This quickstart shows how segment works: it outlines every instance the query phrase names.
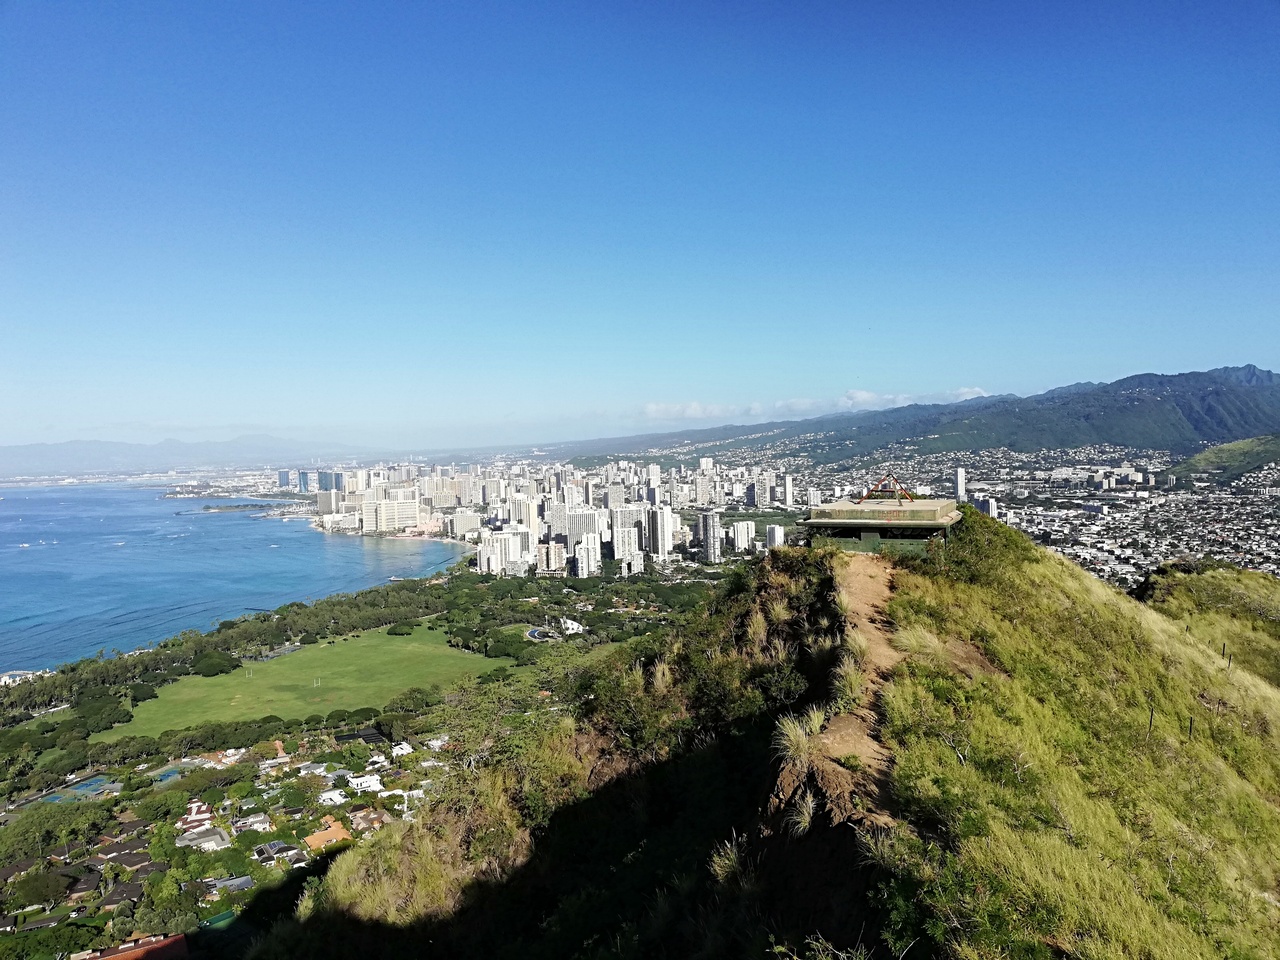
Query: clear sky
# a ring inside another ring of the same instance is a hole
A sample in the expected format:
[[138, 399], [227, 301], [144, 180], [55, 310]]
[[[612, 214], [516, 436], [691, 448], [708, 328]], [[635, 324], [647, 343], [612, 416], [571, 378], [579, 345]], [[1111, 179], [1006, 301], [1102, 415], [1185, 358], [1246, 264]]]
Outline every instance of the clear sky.
[[977, 393], [1031, 393], [1064, 383], [1248, 363], [1280, 369], [1280, 4], [1273, 1], [1159, 2], [512, 3], [0, 2], [0, 444], [69, 439], [224, 439], [245, 433], [431, 446], [545, 441], [815, 413]]

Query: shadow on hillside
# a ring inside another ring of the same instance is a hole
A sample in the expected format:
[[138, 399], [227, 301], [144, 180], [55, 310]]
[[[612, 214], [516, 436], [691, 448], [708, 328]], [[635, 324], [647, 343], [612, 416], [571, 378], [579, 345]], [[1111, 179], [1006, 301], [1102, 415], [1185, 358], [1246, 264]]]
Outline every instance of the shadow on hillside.
[[[683, 757], [653, 765], [557, 812], [538, 839], [532, 859], [504, 880], [473, 883], [460, 909], [451, 918], [401, 927], [364, 922], [333, 913], [314, 916], [266, 945], [263, 956], [331, 958], [474, 957], [560, 960], [577, 956], [708, 957], [766, 956], [771, 933], [795, 943], [817, 930], [838, 946], [877, 940], [868, 894], [871, 877], [859, 858], [852, 828], [816, 828], [802, 841], [760, 837], [757, 821], [773, 783], [768, 729], [762, 727], [715, 741]], [[273, 891], [254, 901], [232, 928], [202, 944], [208, 956], [237, 957], [278, 918], [286, 917], [301, 888], [300, 882], [290, 891]], [[747, 859], [742, 882], [716, 883], [707, 865], [717, 846], [737, 835], [746, 837]]]

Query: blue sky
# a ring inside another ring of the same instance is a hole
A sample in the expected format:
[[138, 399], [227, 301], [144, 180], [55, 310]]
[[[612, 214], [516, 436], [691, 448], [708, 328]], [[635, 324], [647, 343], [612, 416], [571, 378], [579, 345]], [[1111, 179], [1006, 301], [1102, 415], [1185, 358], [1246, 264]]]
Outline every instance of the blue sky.
[[1280, 4], [1242, 3], [350, 3], [0, 3], [0, 444], [69, 439], [222, 439], [245, 433], [428, 446], [543, 441], [817, 413], [987, 392], [1029, 393], [1070, 382], [1249, 363], [1280, 369]]

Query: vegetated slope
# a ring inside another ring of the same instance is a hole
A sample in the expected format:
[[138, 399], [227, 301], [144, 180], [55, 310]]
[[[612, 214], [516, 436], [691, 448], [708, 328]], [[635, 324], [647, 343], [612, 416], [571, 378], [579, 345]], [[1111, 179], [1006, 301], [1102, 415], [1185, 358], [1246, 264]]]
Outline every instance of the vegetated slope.
[[[902, 638], [918, 650], [884, 695], [885, 731], [894, 753], [894, 797], [905, 826], [869, 843], [873, 857], [895, 877], [886, 889], [891, 941], [897, 947], [920, 935], [954, 956], [1268, 957], [1280, 954], [1276, 892], [1280, 833], [1280, 762], [1275, 735], [1280, 699], [1275, 688], [1221, 656], [1218, 631], [1206, 635], [1199, 619], [1173, 619], [1116, 593], [1065, 561], [1031, 547], [1019, 535], [966, 513], [966, 530], [947, 554], [901, 574], [891, 610]], [[972, 643], [1001, 673], [967, 678], [950, 663], [946, 647], [956, 643]], [[1280, 587], [1272, 581], [1267, 592], [1274, 602]]]
[[1206, 449], [1175, 466], [1172, 471], [1176, 476], [1185, 477], [1198, 473], [1214, 473], [1220, 482], [1231, 482], [1272, 462], [1280, 461], [1280, 433], [1223, 444]]
[[[1280, 693], [1239, 660], [1267, 667], [1266, 624], [1280, 596], [1276, 582], [1228, 571], [1180, 572], [1149, 607], [1122, 595], [1008, 529], [968, 509], [946, 551], [891, 571], [874, 562], [824, 551], [780, 550], [738, 576], [681, 629], [639, 640], [557, 688], [576, 715], [529, 708], [516, 683], [433, 720], [463, 731], [470, 766], [437, 787], [438, 797], [416, 824], [382, 834], [338, 858], [331, 874], [259, 948], [258, 957], [366, 955], [589, 957], [764, 956], [775, 941], [791, 955], [993, 958], [999, 957], [1198, 958], [1280, 956], [1280, 750]], [[1255, 651], [1229, 663], [1220, 653], [1223, 640]]]
[[1166, 563], [1148, 576], [1135, 594], [1161, 612], [1184, 622], [1199, 639], [1228, 659], [1280, 688], [1280, 591], [1275, 578], [1264, 573], [1240, 570], [1218, 561], [1207, 559]]

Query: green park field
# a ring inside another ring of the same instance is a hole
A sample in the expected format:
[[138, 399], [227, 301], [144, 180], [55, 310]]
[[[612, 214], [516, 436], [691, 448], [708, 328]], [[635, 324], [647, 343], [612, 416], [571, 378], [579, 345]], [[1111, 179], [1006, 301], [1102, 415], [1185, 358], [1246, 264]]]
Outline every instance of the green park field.
[[157, 689], [157, 698], [137, 705], [132, 721], [91, 737], [95, 740], [113, 740], [125, 736], [149, 736], [206, 722], [248, 720], [274, 715], [287, 719], [327, 713], [335, 709], [379, 708], [407, 688], [449, 683], [505, 665], [512, 666], [514, 661], [480, 656], [447, 646], [443, 632], [421, 625], [409, 636], [388, 636], [384, 628], [313, 645], [268, 662], [246, 663], [232, 673], [211, 677], [191, 676]]

